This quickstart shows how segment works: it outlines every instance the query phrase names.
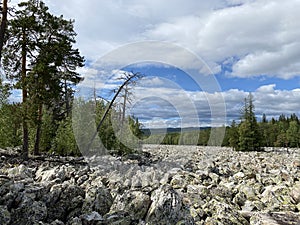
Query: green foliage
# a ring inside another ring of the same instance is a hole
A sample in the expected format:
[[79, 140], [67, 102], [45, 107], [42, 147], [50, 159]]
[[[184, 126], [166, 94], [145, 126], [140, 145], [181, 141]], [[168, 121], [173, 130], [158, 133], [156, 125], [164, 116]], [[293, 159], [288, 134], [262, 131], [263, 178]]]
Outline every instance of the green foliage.
[[[102, 124], [92, 144], [90, 143], [94, 134], [95, 134], [97, 125], [102, 118], [107, 106], [103, 101], [97, 101], [96, 104], [91, 101], [85, 101], [82, 99], [77, 99], [74, 103], [72, 119], [73, 121], [73, 130], [75, 134], [76, 139], [80, 149], [84, 155], [99, 154], [106, 154], [108, 150], [108, 152], [116, 153], [122, 155], [130, 153], [134, 150], [133, 141], [129, 140], [127, 135], [129, 131], [124, 128], [123, 130], [120, 122], [118, 119], [119, 115], [115, 109], [113, 108], [110, 110], [108, 115]], [[133, 133], [135, 136], [140, 134], [139, 128], [140, 124], [137, 119], [129, 117], [129, 124], [130, 133]], [[114, 123], [111, 122], [114, 120]]]
[[242, 121], [238, 128], [239, 139], [238, 144], [236, 147], [236, 150], [243, 151], [257, 151], [261, 150], [262, 145], [261, 136], [259, 128], [255, 115], [254, 110], [253, 97], [251, 93], [250, 93], [248, 97], [245, 99], [243, 112], [242, 115]]
[[9, 147], [13, 147], [21, 145], [22, 142], [20, 128], [21, 128], [20, 113], [20, 105], [16, 104], [3, 104], [0, 109], [0, 147], [2, 148]]
[[300, 137], [300, 129], [299, 125], [297, 121], [290, 121], [289, 124], [289, 128], [287, 130], [286, 134], [288, 142], [290, 147], [299, 147]]
[[[234, 150], [245, 151], [258, 151], [262, 150], [262, 147], [271, 147], [275, 146], [280, 147], [300, 147], [300, 122], [296, 114], [292, 114], [289, 118], [284, 115], [280, 115], [278, 119], [273, 118], [268, 121], [267, 116], [263, 114], [261, 122], [257, 122], [254, 111], [253, 98], [251, 94], [245, 100], [245, 104], [243, 110], [241, 122], [239, 124], [233, 119], [231, 126], [226, 128], [225, 135], [222, 146], [231, 146]], [[162, 138], [162, 134], [153, 134], [148, 138], [149, 135], [144, 135], [147, 139], [143, 142], [151, 144], [169, 144], [173, 145], [182, 144], [186, 144], [192, 141], [194, 143], [192, 138], [198, 137], [198, 145], [204, 146], [208, 144], [211, 132], [211, 128], [208, 128], [198, 131], [178, 133], [168, 133]]]
[[54, 137], [52, 145], [52, 149], [51, 151], [57, 153], [55, 154], [63, 155], [67, 155], [80, 156], [81, 154], [76, 143], [76, 142], [72, 127], [72, 122], [71, 118], [67, 118], [64, 120], [59, 122], [58, 127], [55, 138]]
[[[100, 128], [98, 134], [101, 140], [101, 142], [107, 150], [112, 151], [120, 155], [124, 155], [133, 152], [138, 143], [135, 143], [135, 140], [131, 139], [134, 137], [139, 139], [140, 132], [139, 128], [140, 124], [137, 119], [129, 117], [124, 121], [119, 120], [121, 114], [112, 108], [104, 122]], [[96, 123], [97, 125], [102, 118], [107, 106], [103, 101], [97, 101], [96, 106]], [[111, 122], [114, 121], [114, 124]]]

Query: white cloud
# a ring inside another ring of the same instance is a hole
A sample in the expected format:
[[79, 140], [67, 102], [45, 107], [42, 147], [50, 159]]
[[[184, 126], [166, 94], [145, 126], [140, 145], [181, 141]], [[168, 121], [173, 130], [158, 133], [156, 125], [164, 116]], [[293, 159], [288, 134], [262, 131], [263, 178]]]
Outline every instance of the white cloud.
[[[145, 126], [152, 128], [163, 127], [164, 125], [178, 127], [182, 126], [186, 127], [207, 126], [211, 126], [213, 121], [217, 121], [220, 126], [225, 124], [229, 125], [232, 120], [239, 120], [244, 102], [245, 97], [247, 97], [249, 93], [242, 90], [233, 89], [223, 92], [210, 93], [202, 92], [193, 92], [167, 88], [152, 88], [150, 89], [139, 89], [135, 94], [138, 99], [143, 99], [130, 107], [129, 111], [143, 121]], [[262, 86], [252, 93], [254, 97], [255, 112], [259, 120], [264, 112], [268, 118], [277, 117], [281, 114], [289, 115], [293, 113], [300, 113], [300, 102], [299, 104], [300, 93], [299, 89], [289, 91], [277, 90], [274, 84]], [[226, 119], [218, 117], [218, 111], [219, 109], [222, 116], [224, 110], [220, 96], [224, 98], [226, 105]], [[142, 98], [145, 92], [151, 93], [152, 98]], [[211, 107], [212, 103], [216, 111], [213, 116]], [[194, 112], [194, 106], [197, 111], [196, 115]], [[173, 118], [172, 123], [170, 118]]]
[[276, 84], [268, 84], [270, 85], [266, 85], [259, 87], [256, 91], [256, 92], [263, 93], [274, 93], [274, 89], [276, 86]]
[[[62, 14], [67, 18], [75, 19], [75, 28], [78, 34], [77, 39], [77, 45], [86, 58], [94, 60], [99, 58], [110, 51], [125, 44], [138, 41], [161, 40], [175, 43], [189, 49], [204, 59], [214, 72], [219, 72], [221, 68], [219, 63], [229, 58], [234, 57], [232, 76], [245, 77], [258, 76], [262, 74], [287, 79], [300, 75], [300, 29], [300, 0], [283, 1], [277, 0], [192, 0], [188, 1], [182, 0], [139, 0], [117, 1], [95, 0], [84, 1], [58, 0], [45, 0], [51, 11], [57, 14]], [[183, 59], [180, 65], [188, 67], [194, 66]], [[167, 51], [164, 56], [173, 57]], [[133, 53], [128, 51], [128, 55]]]

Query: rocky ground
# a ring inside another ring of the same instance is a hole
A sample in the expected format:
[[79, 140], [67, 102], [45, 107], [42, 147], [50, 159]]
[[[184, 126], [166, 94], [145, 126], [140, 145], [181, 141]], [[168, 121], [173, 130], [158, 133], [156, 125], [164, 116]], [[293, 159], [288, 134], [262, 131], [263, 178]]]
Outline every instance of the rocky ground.
[[132, 154], [125, 158], [109, 156], [85, 158], [67, 158], [41, 157], [22, 162], [13, 151], [0, 150], [0, 224], [47, 224], [56, 225], [65, 224], [69, 225], [108, 224], [152, 224], [205, 224], [209, 225], [222, 224], [255, 224], [260, 225], [275, 224], [300, 224], [300, 149], [293, 149], [288, 152], [283, 149], [270, 149], [265, 152], [251, 152], [245, 153], [235, 152], [227, 148], [178, 146], [144, 146], [142, 154]]

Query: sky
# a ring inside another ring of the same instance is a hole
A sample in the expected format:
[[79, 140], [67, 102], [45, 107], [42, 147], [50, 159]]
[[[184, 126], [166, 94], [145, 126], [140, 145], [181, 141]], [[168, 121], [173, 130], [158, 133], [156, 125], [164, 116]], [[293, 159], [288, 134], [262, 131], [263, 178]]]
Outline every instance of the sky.
[[[75, 19], [75, 31], [77, 32], [76, 45], [86, 60], [86, 66], [78, 71], [86, 78], [80, 89], [96, 87], [101, 96], [107, 90], [115, 89], [117, 84], [110, 79], [123, 75], [124, 71], [143, 73], [145, 77], [132, 90], [133, 99], [136, 98], [128, 108], [128, 113], [133, 114], [147, 127], [173, 127], [206, 126], [230, 124], [233, 119], [239, 120], [244, 98], [251, 92], [254, 97], [255, 112], [259, 120], [264, 112], [268, 118], [295, 113], [300, 117], [300, 0], [278, 0], [123, 0], [112, 1], [108, 0], [44, 0], [52, 14], [63, 15], [66, 19]], [[104, 64], [109, 64], [109, 70], [102, 69]], [[84, 96], [86, 91], [78, 92]]]

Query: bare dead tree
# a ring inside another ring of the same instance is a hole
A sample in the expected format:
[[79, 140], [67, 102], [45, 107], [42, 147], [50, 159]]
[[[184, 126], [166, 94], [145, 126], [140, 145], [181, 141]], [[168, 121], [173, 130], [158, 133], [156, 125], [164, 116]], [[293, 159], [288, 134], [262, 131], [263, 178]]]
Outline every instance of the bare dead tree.
[[126, 71], [120, 79], [124, 80], [124, 82], [122, 84], [115, 93], [115, 94], [113, 98], [110, 102], [99, 123], [97, 126], [96, 130], [91, 139], [86, 150], [89, 151], [100, 129], [103, 123], [114, 103], [116, 99], [120, 93], [128, 84], [132, 83], [136, 83], [136, 80], [141, 78], [143, 76], [139, 73], [128, 73]]

